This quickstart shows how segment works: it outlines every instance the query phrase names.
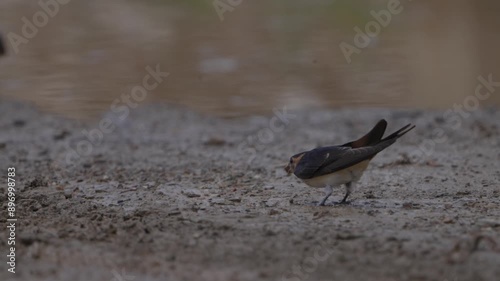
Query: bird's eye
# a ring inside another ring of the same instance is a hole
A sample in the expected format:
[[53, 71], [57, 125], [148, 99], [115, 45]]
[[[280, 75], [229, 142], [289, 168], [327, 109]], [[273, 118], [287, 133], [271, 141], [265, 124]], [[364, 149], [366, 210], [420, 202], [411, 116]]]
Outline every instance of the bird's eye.
[[293, 159], [290, 159], [290, 164], [294, 163], [293, 162]]

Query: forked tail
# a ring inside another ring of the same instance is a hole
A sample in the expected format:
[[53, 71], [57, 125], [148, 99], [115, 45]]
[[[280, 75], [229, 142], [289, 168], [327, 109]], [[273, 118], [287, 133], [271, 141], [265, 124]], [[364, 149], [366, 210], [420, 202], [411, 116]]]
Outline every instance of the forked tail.
[[404, 135], [416, 127], [414, 126], [416, 125], [408, 124], [397, 131], [391, 134], [380, 141], [381, 142], [388, 140], [395, 139], [397, 139]]
[[359, 139], [355, 141], [344, 144], [343, 146], [348, 146], [354, 148], [364, 147], [367, 146], [374, 145], [380, 142], [385, 132], [387, 125], [387, 124], [386, 120], [382, 119], [375, 125], [373, 129], [364, 136]]

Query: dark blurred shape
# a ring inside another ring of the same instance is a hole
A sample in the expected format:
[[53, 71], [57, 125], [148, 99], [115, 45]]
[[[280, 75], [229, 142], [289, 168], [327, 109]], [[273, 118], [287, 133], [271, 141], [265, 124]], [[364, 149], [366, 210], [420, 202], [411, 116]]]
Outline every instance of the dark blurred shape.
[[0, 34], [0, 56], [5, 54], [5, 50], [2, 36]]

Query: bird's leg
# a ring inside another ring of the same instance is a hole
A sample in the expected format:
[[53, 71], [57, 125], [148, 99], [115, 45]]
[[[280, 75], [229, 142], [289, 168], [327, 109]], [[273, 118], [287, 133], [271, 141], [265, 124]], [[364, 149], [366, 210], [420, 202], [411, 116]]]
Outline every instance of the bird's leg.
[[333, 191], [332, 187], [329, 185], [327, 185], [324, 190], [325, 194], [325, 196], [318, 205], [319, 206], [324, 206], [326, 201], [332, 193]]
[[347, 199], [350, 194], [352, 190], [352, 182], [349, 182], [345, 184], [346, 188], [346, 193], [344, 197], [340, 203], [341, 204], [348, 204], [349, 202], [348, 203]]

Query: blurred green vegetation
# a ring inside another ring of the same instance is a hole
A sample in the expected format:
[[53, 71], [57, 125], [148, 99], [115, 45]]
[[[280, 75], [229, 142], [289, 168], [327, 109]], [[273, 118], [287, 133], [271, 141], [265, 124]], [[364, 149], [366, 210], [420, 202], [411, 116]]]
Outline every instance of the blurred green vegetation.
[[144, 2], [150, 3], [154, 5], [163, 6], [164, 8], [173, 7], [182, 8], [192, 13], [196, 13], [193, 15], [213, 16], [214, 12], [213, 3], [212, 5], [213, 0], [144, 0]]
[[[494, 27], [498, 20], [493, 4], [473, 1], [400, 1], [405, 11], [394, 16], [392, 22], [348, 61], [339, 46], [343, 41], [354, 45], [355, 27], [363, 29], [373, 18], [369, 11], [386, 10], [389, 0], [244, 0], [221, 20], [214, 6], [214, 0], [88, 0], [74, 2], [24, 46], [20, 54], [2, 59], [5, 64], [2, 94], [36, 102], [54, 110], [66, 108], [68, 113], [85, 115], [90, 108], [96, 112], [106, 109], [123, 87], [141, 79], [146, 65], [162, 64], [175, 74], [155, 92], [155, 99], [187, 105], [205, 111], [228, 115], [265, 110], [288, 102], [296, 106], [341, 105], [400, 105], [446, 107], [473, 92], [478, 74], [499, 73], [496, 57], [499, 44]], [[0, 24], [18, 32], [22, 29], [21, 17], [34, 14], [31, 0], [0, 2], [1, 9], [13, 12], [0, 17]], [[497, 95], [488, 103], [500, 102]]]
[[[371, 19], [370, 10], [375, 9], [384, 9], [387, 1], [373, 3], [373, 1], [357, 0], [336, 0], [331, 1], [319, 0], [312, 0], [308, 1], [298, 0], [260, 0], [262, 7], [258, 12], [263, 15], [273, 15], [283, 17], [286, 21], [286, 26], [291, 30], [297, 30], [298, 25], [303, 29], [307, 29], [307, 23], [310, 22], [327, 20], [340, 27], [350, 28], [355, 25], [360, 25]], [[213, 17], [215, 13], [214, 0], [144, 0], [154, 5], [161, 5], [165, 7], [173, 7], [184, 8], [188, 12], [200, 15]], [[246, 1], [256, 1], [254, 0], [242, 0], [240, 6], [244, 6]]]

